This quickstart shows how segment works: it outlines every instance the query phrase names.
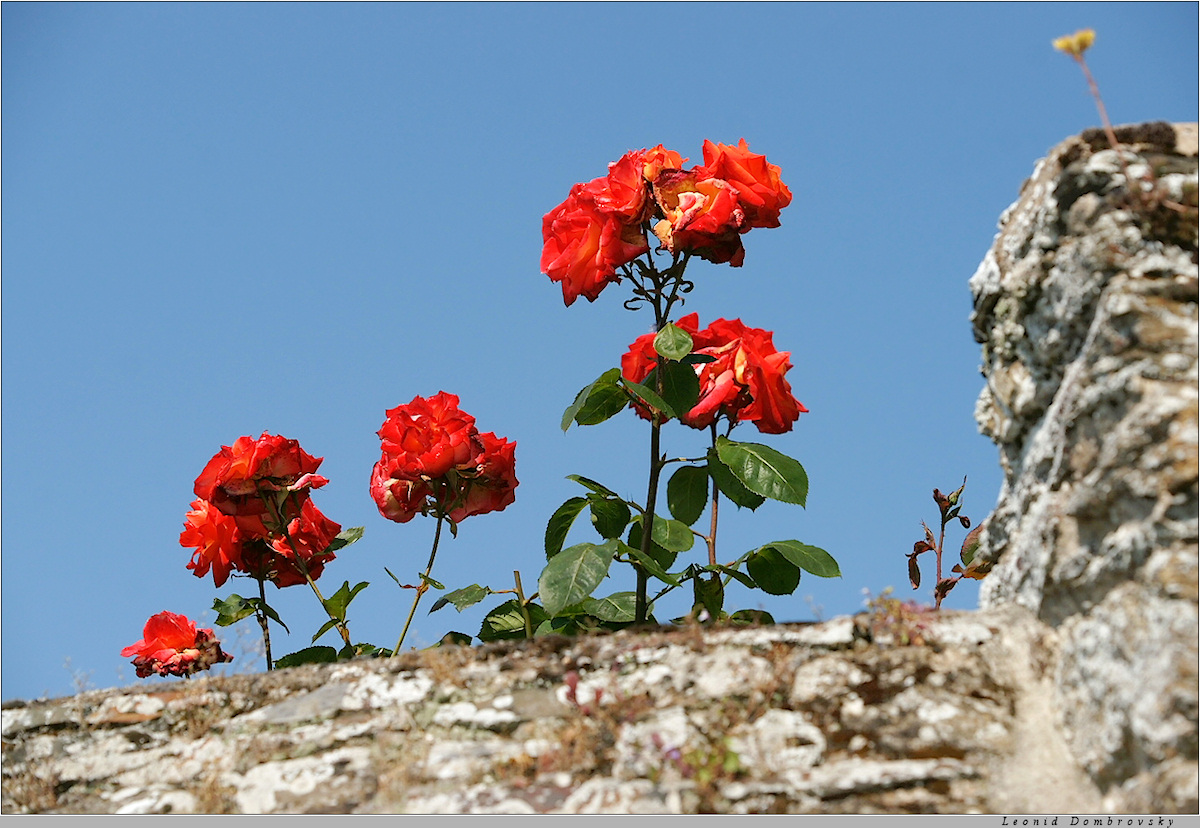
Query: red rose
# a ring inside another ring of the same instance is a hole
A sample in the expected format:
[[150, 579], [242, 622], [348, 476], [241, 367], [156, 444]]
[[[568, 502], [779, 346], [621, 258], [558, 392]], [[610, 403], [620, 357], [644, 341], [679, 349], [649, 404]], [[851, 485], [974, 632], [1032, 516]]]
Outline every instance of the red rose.
[[[300, 516], [292, 520], [288, 525], [286, 535], [278, 535], [270, 539], [270, 549], [274, 553], [269, 565], [270, 573], [263, 573], [279, 588], [306, 583], [305, 570], [314, 581], [321, 575], [324, 565], [336, 558], [335, 554], [327, 549], [341, 530], [340, 525], [324, 516], [310, 500], [305, 500]], [[296, 562], [297, 556], [303, 564], [303, 568]]]
[[595, 202], [586, 185], [576, 185], [566, 200], [543, 218], [543, 249], [540, 268], [552, 281], [561, 282], [565, 304], [569, 306], [581, 295], [593, 302], [606, 285], [621, 280], [616, 270], [649, 250], [640, 224], [627, 222], [619, 213], [603, 211]]
[[262, 535], [272, 528], [264, 525], [264, 520], [278, 525], [298, 514], [302, 499], [306, 499], [309, 489], [325, 485], [329, 480], [314, 473], [323, 461], [304, 452], [296, 440], [264, 433], [256, 440], [248, 436], [241, 437], [231, 446], [225, 446], [211, 459], [195, 482], [194, 490], [197, 497], [212, 503], [224, 514], [236, 517], [243, 531]]
[[381, 441], [383, 454], [391, 471], [412, 479], [441, 477], [453, 468], [469, 463], [480, 451], [474, 417], [458, 409], [459, 399], [456, 395], [441, 392], [429, 398], [415, 397], [410, 403], [387, 411], [385, 421], [377, 433]]
[[653, 231], [665, 248], [672, 254], [686, 250], [715, 263], [727, 262], [736, 267], [741, 265], [745, 257], [740, 235], [745, 219], [735, 189], [721, 180], [701, 177], [694, 171], [665, 170], [656, 178], [653, 188], [655, 198], [664, 218], [653, 226]]
[[215, 587], [220, 587], [224, 584], [233, 570], [242, 568], [242, 539], [235, 519], [224, 514], [209, 502], [195, 499], [185, 517], [185, 527], [180, 536], [180, 545], [195, 548], [191, 561], [187, 566], [198, 577], [204, 577], [211, 567]]
[[484, 449], [476, 459], [469, 477], [464, 469], [465, 485], [462, 504], [450, 512], [449, 516], [455, 523], [466, 517], [496, 511], [501, 511], [515, 500], [515, 489], [518, 484], [515, 474], [515, 443], [490, 433], [479, 434]]
[[[788, 352], [775, 351], [771, 332], [747, 327], [739, 320], [717, 320], [704, 330], [698, 330], [698, 316], [691, 313], [674, 323], [693, 337], [693, 352], [713, 357], [714, 361], [696, 365], [700, 386], [700, 395], [697, 404], [680, 418], [683, 423], [698, 429], [706, 428], [722, 415], [734, 422], [754, 422], [759, 431], [765, 433], [783, 433], [790, 430], [800, 413], [808, 411], [793, 395], [784, 375], [791, 367]], [[654, 333], [637, 338], [622, 359], [622, 373], [629, 381], [642, 382], [656, 366], [656, 353], [653, 346]]]
[[438, 513], [457, 521], [471, 515], [501, 510], [513, 501], [517, 482], [514, 472], [515, 444], [491, 434], [479, 434], [474, 418], [458, 409], [458, 396], [440, 392], [432, 398], [416, 397], [411, 403], [388, 411], [384, 425], [378, 432], [382, 445], [382, 456], [372, 470], [370, 492], [381, 514], [394, 522], [406, 523], [418, 514]]
[[661, 144], [651, 149], [641, 151], [638, 159], [642, 164], [642, 172], [645, 179], [649, 184], [653, 184], [661, 172], [665, 169], [680, 170], [688, 159], [682, 157], [678, 152], [667, 150]]
[[195, 623], [182, 615], [165, 611], [151, 617], [144, 626], [143, 639], [121, 650], [122, 657], [135, 656], [133, 663], [138, 677], [146, 677], [152, 674], [186, 676], [208, 669], [214, 664], [232, 661], [233, 657], [223, 652], [211, 629], [197, 630]]
[[742, 233], [753, 227], [779, 227], [779, 212], [792, 201], [792, 193], [780, 179], [780, 168], [765, 161], [765, 156], [749, 152], [745, 139], [741, 139], [736, 147], [705, 141], [703, 147], [704, 165], [695, 170], [701, 177], [721, 179], [734, 187], [746, 220]]

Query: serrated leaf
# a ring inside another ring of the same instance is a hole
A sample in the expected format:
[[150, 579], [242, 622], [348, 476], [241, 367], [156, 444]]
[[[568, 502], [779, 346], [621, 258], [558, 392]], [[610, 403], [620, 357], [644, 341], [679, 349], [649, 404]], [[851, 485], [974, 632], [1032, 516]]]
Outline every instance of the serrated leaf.
[[[574, 421], [582, 425], [600, 422], [618, 413], [628, 403], [621, 392], [621, 405], [607, 417], [600, 419], [593, 419], [604, 412], [604, 389], [619, 389], [617, 382], [621, 372], [619, 368], [614, 368], [607, 371], [579, 392], [574, 401], [564, 412], [561, 422], [562, 431], [566, 432]], [[586, 410], [582, 421], [579, 416]], [[597, 398], [593, 400], [593, 394], [598, 393]]]
[[455, 590], [439, 598], [428, 612], [431, 613], [448, 604], [453, 604], [459, 612], [481, 601], [488, 595], [493, 593], [492, 589], [476, 584]]
[[640, 548], [626, 546], [626, 554], [633, 559], [650, 575], [672, 586], [679, 586], [680, 582], [666, 571], [655, 557], [642, 552]]
[[[519, 601], [514, 599], [493, 608], [484, 618], [478, 637], [484, 643], [501, 640], [525, 638], [525, 622]], [[550, 617], [543, 607], [535, 603], [525, 605], [530, 613], [532, 629], [536, 629]]]
[[719, 565], [707, 565], [702, 568], [706, 571], [715, 571], [729, 576], [748, 588], [753, 589], [757, 588], [755, 582], [747, 575], [734, 568], [728, 566], [717, 564]]
[[774, 549], [801, 569], [816, 576], [826, 578], [841, 577], [840, 569], [835, 559], [825, 550], [793, 540], [783, 540], [764, 545]]
[[682, 466], [671, 475], [667, 485], [667, 502], [669, 511], [676, 520], [688, 526], [692, 525], [700, 518], [708, 504], [708, 485], [709, 475], [706, 468], [694, 466]]
[[539, 594], [546, 612], [551, 616], [555, 616], [563, 609], [587, 598], [606, 576], [616, 550], [616, 541], [609, 541], [600, 545], [584, 543], [565, 549], [550, 560], [539, 577]]
[[801, 569], [786, 558], [778, 551], [768, 545], [759, 549], [746, 560], [747, 570], [758, 586], [769, 594], [776, 595], [792, 594], [798, 585], [801, 577]]
[[237, 594], [231, 594], [227, 599], [214, 599], [212, 609], [219, 613], [215, 623], [220, 626], [228, 626], [251, 615], [255, 614], [255, 603]]
[[649, 385], [645, 383], [633, 383], [623, 379], [623, 386], [635, 399], [640, 401], [646, 406], [659, 412], [668, 419], [677, 417], [675, 410]]
[[693, 346], [693, 341], [691, 335], [669, 321], [656, 335], [653, 341], [655, 351], [660, 355], [669, 360], [680, 360], [690, 354]]
[[692, 365], [706, 364], [716, 361], [716, 357], [708, 354], [697, 354], [690, 354], [682, 359], [680, 360], [683, 364]]
[[469, 646], [473, 640], [472, 636], [467, 634], [455, 631], [450, 631], [445, 634], [434, 647], [455, 646]]
[[337, 652], [333, 647], [323, 646], [314, 646], [284, 656], [275, 661], [275, 669], [281, 669], [305, 664], [324, 663], [335, 663], [337, 659]]
[[693, 613], [699, 607], [705, 609], [713, 620], [719, 619], [723, 611], [724, 591], [724, 586], [719, 577], [714, 575], [709, 578], [699, 577], [693, 578]]
[[759, 444], [734, 442], [724, 437], [718, 437], [716, 449], [719, 459], [747, 489], [757, 494], [777, 500], [804, 506], [808, 489], [808, 476], [799, 462], [767, 446]]
[[573, 474], [567, 475], [567, 479], [576, 482], [595, 493], [614, 498], [619, 498], [619, 495], [614, 491], [591, 479], [580, 475]]
[[721, 461], [714, 449], [709, 449], [707, 467], [709, 475], [717, 489], [739, 508], [748, 508], [753, 511], [763, 504], [766, 498], [747, 489]]
[[328, 619], [321, 627], [311, 638], [311, 643], [314, 643], [327, 632], [335, 628], [338, 622], [336, 619]]
[[587, 497], [573, 497], [562, 504], [554, 513], [548, 522], [545, 534], [545, 550], [547, 559], [552, 558], [562, 550], [565, 540], [574, 521], [587, 504]]
[[589, 614], [609, 623], [632, 623], [635, 619], [636, 594], [632, 592], [618, 592], [600, 599], [592, 598], [586, 599], [582, 605], [583, 610]]
[[985, 524], [981, 523], [967, 534], [964, 540], [960, 554], [960, 558], [965, 566], [972, 563], [979, 548], [982, 531]]
[[341, 532], [337, 535], [326, 549], [325, 552], [330, 553], [341, 549], [360, 540], [364, 533], [364, 527], [352, 527]]
[[[651, 532], [651, 541], [666, 551], [676, 553], [689, 551], [695, 543], [695, 536], [689, 526], [680, 521], [668, 519], [656, 514], [653, 521]], [[643, 516], [638, 516], [632, 521], [640, 526], [643, 520]], [[640, 538], [640, 529], [637, 537]]]
[[594, 527], [600, 536], [605, 539], [619, 538], [623, 533], [630, 520], [631, 514], [629, 506], [623, 500], [602, 497], [598, 495], [591, 495], [588, 499], [590, 504], [591, 518]]
[[772, 615], [766, 611], [758, 610], [747, 609], [737, 611], [730, 615], [729, 621], [735, 626], [766, 625], [774, 625], [775, 621]]
[[[668, 362], [662, 366], [662, 375], [660, 397], [676, 415], [681, 415], [691, 410], [697, 403], [700, 391], [699, 379], [693, 367], [677, 362]], [[653, 389], [658, 389], [658, 367], [643, 380], [642, 386]]]
[[[666, 570], [672, 566], [677, 556], [676, 552], [668, 551], [651, 540], [647, 552], [648, 556], [652, 558], [657, 567]], [[641, 551], [643, 545], [640, 516], [630, 523], [627, 544], [629, 548]]]
[[352, 590], [347, 580], [339, 589], [325, 600], [325, 606], [331, 615], [341, 621], [345, 621], [345, 615], [348, 605], [361, 590], [369, 586], [369, 582], [360, 582]]

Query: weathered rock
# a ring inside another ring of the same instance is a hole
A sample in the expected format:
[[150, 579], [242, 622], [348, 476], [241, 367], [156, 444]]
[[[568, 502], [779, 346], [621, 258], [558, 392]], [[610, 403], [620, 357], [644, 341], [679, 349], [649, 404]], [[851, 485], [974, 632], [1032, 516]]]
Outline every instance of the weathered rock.
[[980, 589], [983, 608], [1020, 603], [1057, 629], [1060, 650], [1054, 688], [1071, 752], [1118, 810], [1136, 807], [1152, 788], [1176, 809], [1196, 809], [1197, 705], [1197, 169], [1195, 124], [1176, 127], [1159, 123], [1119, 129], [1124, 165], [1099, 131], [1066, 141], [1040, 162], [1018, 201], [1004, 214], [995, 244], [972, 279], [975, 337], [982, 343], [986, 386], [975, 411], [981, 428], [999, 444], [1006, 481], [983, 536], [980, 556], [996, 564]]
[[1096, 811], [1103, 806], [1098, 792], [1074, 764], [1056, 730], [1054, 707], [1047, 703], [1054, 653], [1043, 624], [1017, 607], [982, 614], [946, 613], [924, 622], [924, 646], [903, 646], [871, 638], [872, 618], [840, 619], [825, 625], [639, 633], [424, 651], [391, 661], [371, 660], [85, 694], [73, 698], [22, 703], [3, 710], [3, 812], [210, 813], [391, 812], [588, 813], [820, 813]]

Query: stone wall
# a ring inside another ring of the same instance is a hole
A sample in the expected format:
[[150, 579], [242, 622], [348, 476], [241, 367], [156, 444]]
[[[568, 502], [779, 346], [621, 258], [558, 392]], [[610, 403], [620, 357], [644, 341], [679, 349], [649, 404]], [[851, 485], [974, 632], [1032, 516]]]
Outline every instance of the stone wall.
[[[1086, 134], [1057, 146], [1035, 169], [971, 284], [986, 384], [976, 414], [1000, 448], [1006, 482], [979, 551], [991, 565], [979, 612], [921, 612], [892, 600], [871, 613], [818, 624], [736, 629], [693, 627], [431, 650], [372, 660], [85, 693], [66, 699], [8, 702], [2, 712], [4, 813], [118, 813], [1197, 813], [1197, 315], [1195, 129], [1160, 124], [1125, 129], [1120, 138], [1132, 146], [1124, 167], [1100, 137]], [[1125, 172], [1146, 184], [1131, 203]]]
[[[1128, 146], [1125, 168], [1099, 131], [1065, 141], [1038, 165], [1017, 202], [1001, 218], [1001, 232], [970, 284], [976, 301], [972, 322], [983, 349], [986, 386], [976, 406], [979, 426], [999, 444], [1005, 479], [1000, 501], [984, 532], [982, 556], [997, 563], [981, 588], [982, 608], [1016, 603], [1035, 612], [1060, 638], [1054, 688], [1066, 739], [1083, 768], [1100, 787], [1121, 801], [1121, 791], [1195, 786], [1197, 745], [1197, 212], [1196, 127], [1159, 123], [1122, 128], [1117, 137]], [[1126, 186], [1125, 172], [1138, 186]]]

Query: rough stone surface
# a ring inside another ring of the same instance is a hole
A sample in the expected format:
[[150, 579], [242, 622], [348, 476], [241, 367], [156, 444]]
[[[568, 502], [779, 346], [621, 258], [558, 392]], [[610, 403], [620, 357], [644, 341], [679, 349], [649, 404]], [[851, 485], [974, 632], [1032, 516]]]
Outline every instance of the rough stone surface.
[[[971, 284], [987, 385], [976, 410], [981, 427], [999, 444], [1006, 482], [978, 553], [991, 564], [979, 612], [865, 614], [817, 624], [734, 629], [694, 627], [426, 650], [399, 657], [90, 692], [66, 699], [6, 702], [0, 716], [3, 756], [0, 812], [11, 813], [1001, 813], [1006, 814], [1197, 813], [1197, 408], [1196, 129], [1157, 124], [1124, 129], [1125, 163], [1093, 133], [1069, 139], [1038, 164]], [[1146, 182], [1131, 203], [1124, 172]]]
[[1021, 604], [1057, 630], [1060, 649], [1054, 684], [1065, 737], [1079, 763], [1118, 808], [1133, 806], [1150, 789], [1175, 789], [1183, 778], [1195, 797], [1197, 742], [1197, 185], [1196, 126], [1156, 123], [1119, 129], [1125, 168], [1101, 134], [1093, 132], [1065, 141], [1040, 162], [1018, 201], [1004, 215], [993, 247], [972, 279], [975, 336], [982, 344], [986, 385], [975, 410], [981, 429], [999, 444], [1006, 482], [982, 540], [981, 557], [996, 563], [981, 588], [981, 607]]
[[1055, 666], [1052, 633], [1027, 610], [1012, 608], [981, 613], [947, 613], [923, 622], [923, 646], [903, 646], [874, 634], [870, 615], [807, 626], [661, 631], [423, 651], [390, 661], [372, 660], [87, 693], [68, 699], [9, 703], [3, 711], [3, 812], [114, 813], [828, 813], [1097, 811], [1104, 807], [1100, 793], [1072, 761], [1047, 698]]

